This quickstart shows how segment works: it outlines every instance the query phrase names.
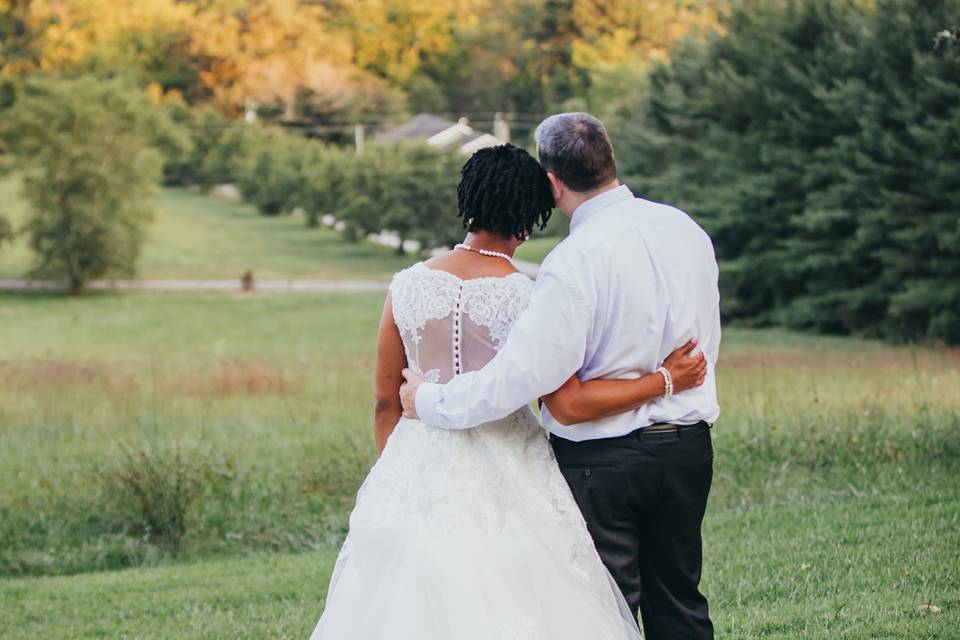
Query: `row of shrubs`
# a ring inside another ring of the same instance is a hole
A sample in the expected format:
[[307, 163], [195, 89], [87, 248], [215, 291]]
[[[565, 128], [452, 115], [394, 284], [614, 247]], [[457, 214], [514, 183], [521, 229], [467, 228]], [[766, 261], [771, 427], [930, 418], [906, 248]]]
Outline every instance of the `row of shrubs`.
[[37, 76], [22, 80], [0, 79], [0, 176], [13, 170], [23, 177], [22, 194], [28, 205], [28, 216], [15, 228], [0, 209], [0, 245], [21, 234], [34, 254], [29, 276], [64, 282], [73, 293], [80, 293], [93, 278], [135, 276], [146, 228], [155, 215], [157, 187], [161, 181], [171, 185], [234, 183], [244, 198], [269, 217], [301, 211], [311, 227], [326, 219], [335, 219], [349, 241], [386, 231], [396, 234], [400, 251], [411, 242], [423, 248], [451, 245], [463, 236], [463, 222], [457, 218], [456, 189], [464, 156], [420, 144], [370, 144], [362, 154], [289, 132], [280, 127], [232, 121], [207, 108], [189, 106], [181, 102], [158, 102], [143, 91], [120, 78]]
[[456, 188], [463, 156], [420, 144], [371, 144], [362, 153], [287, 132], [281, 128], [229, 121], [209, 109], [193, 110], [180, 105], [173, 107], [173, 119], [192, 134], [193, 144], [189, 151], [170, 158], [165, 167], [165, 182], [176, 185], [197, 184], [207, 187], [223, 183], [235, 183], [245, 200], [257, 206], [261, 213], [270, 217], [301, 211], [309, 226], [317, 226], [327, 215], [337, 219], [346, 238], [352, 242], [387, 229], [397, 234], [401, 241], [412, 240], [424, 247], [449, 245], [463, 236], [462, 224], [456, 217]]

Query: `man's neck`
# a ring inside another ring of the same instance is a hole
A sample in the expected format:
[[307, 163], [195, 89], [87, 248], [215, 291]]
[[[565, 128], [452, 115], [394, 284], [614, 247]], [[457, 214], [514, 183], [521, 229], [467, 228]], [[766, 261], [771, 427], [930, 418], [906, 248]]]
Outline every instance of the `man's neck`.
[[593, 190], [586, 192], [571, 192], [574, 197], [568, 216], [572, 217], [576, 211], [586, 202], [604, 193], [617, 188], [622, 185], [618, 179], [614, 180]]

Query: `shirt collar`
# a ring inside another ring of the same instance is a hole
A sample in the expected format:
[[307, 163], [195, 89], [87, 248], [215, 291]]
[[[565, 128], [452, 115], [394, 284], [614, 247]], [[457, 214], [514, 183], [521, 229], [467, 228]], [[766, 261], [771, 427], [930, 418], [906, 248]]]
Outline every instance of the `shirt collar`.
[[572, 232], [587, 219], [592, 217], [599, 211], [608, 207], [613, 204], [633, 197], [633, 194], [625, 184], [604, 192], [585, 201], [574, 210], [571, 219], [570, 230]]

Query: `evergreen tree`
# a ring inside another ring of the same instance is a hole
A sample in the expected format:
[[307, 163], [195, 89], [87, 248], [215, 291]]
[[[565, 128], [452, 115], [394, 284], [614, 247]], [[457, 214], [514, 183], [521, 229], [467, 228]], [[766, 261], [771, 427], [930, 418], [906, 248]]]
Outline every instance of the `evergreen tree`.
[[723, 312], [727, 319], [753, 324], [784, 323], [792, 327], [911, 340], [931, 338], [960, 342], [957, 235], [960, 212], [957, 129], [960, 118], [960, 76], [954, 41], [936, 35], [960, 21], [960, 1], [880, 0], [873, 6], [839, 0], [758, 0], [740, 3], [723, 19], [723, 29], [701, 41], [688, 41], [674, 51], [670, 62], [653, 70], [649, 91], [620, 126], [622, 173], [628, 182], [650, 197], [671, 201], [694, 214], [714, 236], [722, 269]]
[[[936, 34], [960, 21], [960, 2], [884, 0], [865, 16], [861, 39], [842, 43], [843, 68], [834, 83], [822, 83], [818, 94], [834, 122], [842, 123], [842, 128], [808, 171], [809, 192], [804, 212], [795, 220], [796, 237], [786, 257], [802, 274], [804, 288], [781, 314], [790, 326], [840, 330], [908, 340], [934, 338], [960, 344], [960, 159], [960, 65], [955, 48], [937, 45]], [[824, 326], [823, 317], [831, 317], [837, 326]]]

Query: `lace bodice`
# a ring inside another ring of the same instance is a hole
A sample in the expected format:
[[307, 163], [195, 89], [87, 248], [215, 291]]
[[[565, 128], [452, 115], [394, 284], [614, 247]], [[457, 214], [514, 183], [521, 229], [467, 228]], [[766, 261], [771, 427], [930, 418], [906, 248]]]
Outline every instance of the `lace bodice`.
[[448, 272], [432, 269], [421, 262], [396, 274], [390, 287], [394, 318], [402, 338], [409, 367], [430, 382], [446, 382], [457, 374], [482, 368], [496, 353], [505, 341], [511, 327], [528, 304], [533, 282], [525, 275], [518, 273], [503, 277], [488, 277], [464, 280]]

